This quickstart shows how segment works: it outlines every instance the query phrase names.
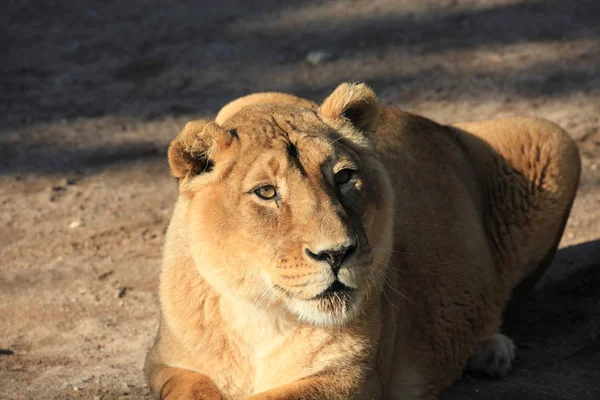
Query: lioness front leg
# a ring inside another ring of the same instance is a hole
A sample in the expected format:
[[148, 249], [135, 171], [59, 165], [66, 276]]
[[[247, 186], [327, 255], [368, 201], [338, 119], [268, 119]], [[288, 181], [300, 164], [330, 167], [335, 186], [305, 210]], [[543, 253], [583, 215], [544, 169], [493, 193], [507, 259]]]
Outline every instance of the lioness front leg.
[[319, 399], [340, 400], [379, 400], [381, 397], [381, 389], [377, 377], [373, 376], [365, 381], [353, 375], [333, 374], [326, 374], [328, 375], [313, 376], [260, 393], [250, 396], [245, 400], [315, 400]]
[[499, 333], [493, 335], [482, 339], [479, 343], [474, 354], [470, 358], [467, 366], [467, 370], [483, 373], [492, 377], [502, 377], [506, 376], [512, 367], [515, 357], [515, 346], [512, 340], [508, 337]]
[[153, 370], [148, 379], [150, 388], [157, 399], [164, 400], [222, 400], [222, 396], [220, 391], [212, 379], [205, 375], [189, 370], [161, 365], [153, 366]]

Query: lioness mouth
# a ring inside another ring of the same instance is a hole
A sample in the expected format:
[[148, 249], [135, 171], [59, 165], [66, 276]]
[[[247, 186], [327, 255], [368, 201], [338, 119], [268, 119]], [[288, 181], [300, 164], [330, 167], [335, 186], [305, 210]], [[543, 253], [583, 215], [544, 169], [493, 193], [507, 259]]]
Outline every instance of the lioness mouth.
[[345, 285], [341, 282], [339, 280], [335, 280], [327, 289], [315, 297], [315, 299], [325, 299], [330, 298], [335, 296], [351, 294], [355, 289], [352, 288]]

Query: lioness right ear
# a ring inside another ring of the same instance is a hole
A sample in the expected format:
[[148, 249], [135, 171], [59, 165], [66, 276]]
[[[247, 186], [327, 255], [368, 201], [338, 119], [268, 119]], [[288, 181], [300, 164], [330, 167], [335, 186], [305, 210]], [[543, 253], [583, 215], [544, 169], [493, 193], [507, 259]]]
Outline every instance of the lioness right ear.
[[374, 132], [380, 115], [380, 107], [376, 96], [372, 89], [365, 84], [341, 83], [327, 98], [320, 107], [319, 111], [321, 115], [336, 120], [342, 118], [350, 123], [361, 132], [366, 133], [370, 133]]
[[221, 145], [226, 145], [230, 143], [232, 135], [228, 135], [227, 132], [215, 123], [208, 120], [198, 120], [187, 123], [181, 132], [171, 143], [168, 150], [168, 159], [172, 175], [178, 179], [210, 172], [214, 165], [214, 161], [211, 156], [214, 151]]

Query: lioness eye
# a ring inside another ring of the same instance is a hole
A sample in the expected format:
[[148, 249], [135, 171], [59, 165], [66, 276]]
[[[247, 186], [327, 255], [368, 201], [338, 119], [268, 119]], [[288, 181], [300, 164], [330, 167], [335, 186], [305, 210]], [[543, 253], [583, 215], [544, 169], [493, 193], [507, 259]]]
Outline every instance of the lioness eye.
[[255, 194], [262, 199], [267, 200], [272, 200], [276, 198], [277, 194], [277, 192], [274, 186], [268, 185], [267, 186], [263, 186], [259, 188], [254, 191]]
[[339, 171], [334, 175], [334, 181], [336, 185], [340, 185], [349, 182], [352, 178], [354, 174], [354, 171], [350, 169], [343, 169]]

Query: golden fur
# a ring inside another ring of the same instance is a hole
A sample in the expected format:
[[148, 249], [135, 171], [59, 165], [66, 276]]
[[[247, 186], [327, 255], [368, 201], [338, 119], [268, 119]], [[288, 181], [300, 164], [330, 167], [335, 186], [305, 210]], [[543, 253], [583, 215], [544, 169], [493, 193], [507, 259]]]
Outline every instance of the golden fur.
[[[160, 288], [162, 316], [157, 340], [147, 357], [145, 371], [152, 393], [163, 399], [432, 399], [467, 367], [502, 376], [509, 370], [515, 350], [511, 340], [498, 332], [504, 308], [514, 288], [543, 271], [556, 249], [578, 185], [580, 162], [576, 146], [566, 133], [546, 120], [517, 118], [444, 126], [394, 108], [380, 107], [374, 94], [366, 85], [342, 84], [320, 105], [285, 94], [257, 94], [238, 99], [222, 109], [215, 121], [191, 121], [169, 147], [171, 171], [179, 180], [180, 193], [167, 234]], [[275, 193], [269, 185], [278, 191], [270, 201], [255, 193]]]

